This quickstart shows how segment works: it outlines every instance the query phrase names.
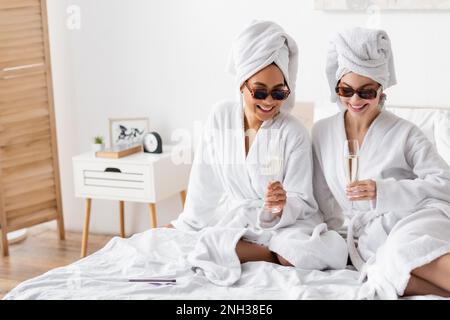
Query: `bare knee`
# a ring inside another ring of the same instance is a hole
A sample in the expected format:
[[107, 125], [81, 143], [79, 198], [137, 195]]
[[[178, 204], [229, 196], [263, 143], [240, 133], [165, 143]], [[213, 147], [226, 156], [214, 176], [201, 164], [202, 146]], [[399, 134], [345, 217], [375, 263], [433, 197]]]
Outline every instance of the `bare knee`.
[[447, 291], [448, 293], [447, 297], [449, 297], [450, 295], [450, 280], [449, 278], [445, 278], [435, 284], [439, 286], [439, 287]]
[[276, 254], [278, 260], [281, 265], [286, 266], [293, 266], [290, 262], [281, 256], [277, 254], [277, 256]]
[[416, 276], [434, 284], [435, 285], [449, 292], [450, 292], [450, 253], [440, 257], [427, 264], [417, 268], [412, 271], [411, 273]]
[[412, 274], [409, 280], [406, 288], [404, 292], [403, 296], [426, 295], [430, 294], [439, 296], [444, 297], [450, 297], [450, 292], [427, 281]]

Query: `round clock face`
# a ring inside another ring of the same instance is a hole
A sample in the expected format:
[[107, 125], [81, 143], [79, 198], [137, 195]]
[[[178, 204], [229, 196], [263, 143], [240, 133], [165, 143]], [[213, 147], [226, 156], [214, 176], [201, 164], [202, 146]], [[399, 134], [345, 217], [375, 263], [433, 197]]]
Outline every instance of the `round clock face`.
[[158, 145], [158, 142], [156, 138], [153, 134], [147, 134], [144, 139], [144, 143], [145, 147], [148, 151], [153, 152], [157, 149]]

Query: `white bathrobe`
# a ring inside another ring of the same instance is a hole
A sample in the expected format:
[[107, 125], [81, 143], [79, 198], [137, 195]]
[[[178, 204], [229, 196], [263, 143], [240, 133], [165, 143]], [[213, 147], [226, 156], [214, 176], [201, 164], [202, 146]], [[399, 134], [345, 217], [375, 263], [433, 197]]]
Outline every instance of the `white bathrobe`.
[[[350, 226], [348, 231], [356, 240], [356, 246], [349, 241], [350, 255], [354, 264], [358, 264], [358, 259], [362, 260], [362, 271], [367, 277], [365, 288], [382, 298], [394, 298], [403, 294], [409, 280], [411, 270], [426, 264], [450, 251], [450, 170], [448, 166], [419, 128], [387, 111], [382, 111], [370, 127], [360, 148], [360, 161], [359, 180], [371, 179], [376, 181], [377, 191], [376, 201], [372, 201], [372, 210], [369, 201], [355, 201], [353, 211], [345, 193], [346, 180], [344, 169], [343, 146], [346, 136], [344, 124], [344, 112], [318, 122], [313, 128], [314, 178], [314, 191], [316, 199], [330, 229], [339, 229], [346, 215]], [[352, 256], [351, 247], [356, 248], [356, 254]]]
[[[344, 268], [347, 258], [345, 241], [334, 231], [328, 230], [317, 210], [317, 204], [313, 196], [312, 179], [312, 154], [311, 143], [308, 132], [297, 120], [287, 113], [281, 112], [271, 120], [263, 122], [246, 156], [245, 149], [244, 122], [244, 112], [239, 103], [223, 102], [215, 106], [205, 126], [202, 140], [196, 152], [190, 178], [184, 211], [173, 223], [176, 228], [184, 230], [201, 230], [205, 234], [195, 253], [189, 257], [192, 264], [203, 269], [211, 281], [221, 285], [230, 285], [240, 277], [240, 265], [235, 249], [237, 241], [242, 237], [252, 242], [267, 246], [270, 250], [279, 254], [296, 267], [306, 269]], [[281, 182], [287, 193], [287, 200], [281, 218], [263, 210], [264, 197], [269, 181], [275, 178]], [[267, 134], [278, 134], [283, 161], [283, 168], [278, 177], [273, 177], [261, 175], [260, 166], [269, 155]], [[225, 196], [224, 205], [219, 206], [220, 200]], [[229, 274], [232, 268], [236, 271]]]

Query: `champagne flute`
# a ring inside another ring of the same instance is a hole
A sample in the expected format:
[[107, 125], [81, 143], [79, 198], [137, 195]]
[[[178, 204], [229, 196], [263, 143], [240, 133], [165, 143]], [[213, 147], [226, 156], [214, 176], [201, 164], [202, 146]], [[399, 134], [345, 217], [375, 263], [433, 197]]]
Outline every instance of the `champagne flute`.
[[[283, 159], [281, 150], [279, 142], [273, 139], [269, 141], [268, 150], [268, 157], [266, 158], [266, 162], [260, 165], [260, 174], [264, 176], [270, 176], [270, 183], [274, 182], [279, 180], [279, 178], [283, 171]], [[272, 213], [279, 213], [282, 209], [278, 206], [267, 208], [265, 203], [264, 207]]]
[[[347, 184], [355, 182], [358, 178], [359, 168], [359, 145], [358, 140], [352, 140], [345, 140], [343, 153], [344, 155], [344, 164], [346, 179]], [[353, 209], [353, 201], [351, 201], [351, 209]]]

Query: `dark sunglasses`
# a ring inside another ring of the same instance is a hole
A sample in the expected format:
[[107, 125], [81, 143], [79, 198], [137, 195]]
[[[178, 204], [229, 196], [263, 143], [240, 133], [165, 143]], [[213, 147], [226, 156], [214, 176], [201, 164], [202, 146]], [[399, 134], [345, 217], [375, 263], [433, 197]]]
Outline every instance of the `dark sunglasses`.
[[270, 95], [275, 100], [283, 100], [287, 99], [290, 93], [290, 89], [276, 89], [269, 91], [266, 89], [260, 88], [262, 89], [253, 89], [249, 87], [247, 81], [244, 83], [254, 99], [260, 100], [264, 100]]
[[356, 90], [350, 87], [342, 87], [338, 86], [334, 89], [339, 96], [348, 98], [352, 97], [355, 93], [362, 99], [369, 100], [375, 99], [378, 95], [379, 90], [380, 91], [381, 87], [376, 90], [374, 89], [358, 89]]

